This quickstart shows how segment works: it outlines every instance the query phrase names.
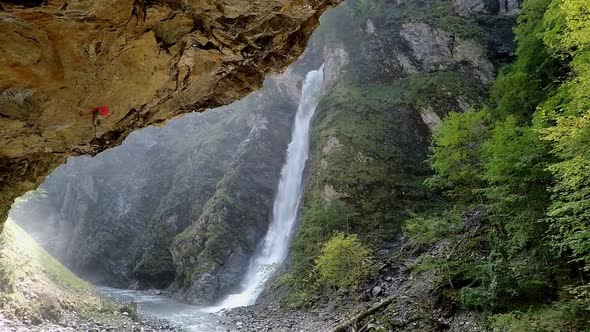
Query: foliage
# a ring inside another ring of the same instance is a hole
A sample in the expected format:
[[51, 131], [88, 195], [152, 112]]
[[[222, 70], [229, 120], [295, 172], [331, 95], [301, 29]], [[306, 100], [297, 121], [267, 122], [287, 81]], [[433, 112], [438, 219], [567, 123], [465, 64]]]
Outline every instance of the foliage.
[[518, 19], [518, 24], [515, 30], [517, 45], [516, 62], [502, 69], [491, 90], [491, 102], [494, 107], [493, 113], [503, 116], [510, 114], [522, 116], [530, 116], [541, 102], [547, 98], [549, 93], [555, 89], [558, 76], [562, 72], [560, 62], [556, 59], [552, 58], [544, 45], [540, 34], [544, 29], [542, 18], [548, 4], [551, 0], [529, 0], [524, 2], [523, 12]]
[[346, 235], [342, 233], [337, 233], [323, 244], [320, 256], [316, 259], [315, 264], [319, 274], [318, 283], [332, 289], [347, 289], [354, 288], [367, 279], [372, 273], [372, 269], [370, 261], [370, 250], [361, 243], [356, 235]]
[[124, 313], [134, 321], [139, 321], [139, 316], [137, 310], [137, 305], [134, 301], [130, 303], [121, 305], [118, 310], [122, 313]]
[[[339, 152], [312, 160], [312, 167], [319, 171], [311, 177], [309, 188], [317, 195], [326, 183], [333, 184], [342, 201], [352, 211], [348, 229], [338, 220], [331, 229], [315, 212], [322, 211], [319, 195], [304, 209], [300, 243], [297, 237], [294, 257], [306, 257], [294, 264], [293, 279], [313, 281], [321, 278], [313, 263], [318, 257], [317, 242], [324, 241], [338, 231], [353, 231], [366, 243], [374, 244], [372, 230], [388, 230], [405, 219], [404, 233], [412, 246], [423, 248], [434, 245], [444, 252], [441, 257], [420, 260], [411, 271], [434, 273], [433, 282], [445, 299], [466, 309], [495, 314], [490, 323], [499, 331], [525, 331], [533, 325], [537, 331], [563, 330], [566, 321], [576, 319], [572, 325], [581, 328], [589, 303], [584, 282], [590, 274], [590, 137], [590, 2], [583, 0], [525, 0], [515, 31], [517, 47], [514, 62], [502, 69], [490, 88], [489, 101], [474, 111], [463, 112], [448, 96], [462, 96], [477, 104], [486, 94], [462, 74], [440, 71], [380, 82], [359, 64], [363, 52], [351, 52], [351, 66], [364, 69], [330, 91], [318, 108], [328, 108], [331, 112], [318, 112], [314, 141], [321, 147], [330, 137], [337, 137], [340, 143]], [[405, 106], [434, 109], [444, 121], [434, 134], [429, 163], [434, 174], [425, 182], [430, 188], [445, 195], [453, 204], [441, 210], [418, 209], [415, 205], [392, 219], [386, 213], [400, 206], [389, 202], [405, 197], [373, 189], [379, 186], [395, 188], [400, 179], [393, 175], [393, 182], [376, 176], [402, 165], [394, 157], [386, 161], [397, 167], [380, 164], [356, 165], [353, 161], [357, 151], [371, 151], [375, 161], [386, 155], [405, 155], [390, 147], [374, 148], [379, 138], [374, 132], [397, 130], [386, 126], [394, 118], [374, 115], [381, 111], [399, 110]], [[362, 25], [369, 16], [380, 32], [397, 38], [400, 27], [409, 16], [462, 39], [476, 38], [489, 44], [498, 30], [489, 29], [470, 18], [453, 17], [451, 2], [443, 0], [427, 1], [403, 1], [390, 11], [386, 2], [376, 1], [376, 9], [355, 11], [355, 24]], [[562, 298], [562, 292], [575, 288], [575, 297]], [[354, 32], [355, 48], [367, 46]], [[320, 162], [326, 163], [336, 174], [321, 168]], [[388, 209], [373, 214], [374, 208], [387, 205]], [[362, 183], [379, 178], [361, 190]], [[310, 292], [301, 292], [302, 298], [309, 298]], [[336, 115], [347, 119], [341, 124]], [[366, 76], [367, 82], [358, 84]]]
[[337, 201], [326, 204], [319, 199], [311, 200], [311, 205], [305, 208], [303, 214], [301, 223], [300, 232], [293, 242], [292, 247], [292, 261], [293, 263], [292, 274], [300, 283], [308, 285], [316, 280], [314, 260], [320, 253], [321, 243], [325, 242], [334, 232], [350, 230], [347, 221], [351, 212], [342, 202]]
[[289, 291], [288, 296], [282, 299], [281, 304], [282, 305], [292, 309], [298, 309], [310, 306], [313, 296], [319, 294], [318, 284], [314, 282], [306, 283], [302, 283], [298, 276], [297, 276], [292, 273], [287, 273], [277, 278], [277, 285], [288, 287]]
[[441, 239], [448, 238], [459, 230], [461, 224], [461, 220], [459, 216], [455, 211], [449, 210], [443, 210], [443, 211], [425, 214], [415, 214], [407, 219], [406, 218], [404, 229], [404, 234], [407, 238], [408, 244], [415, 246], [427, 246], [432, 244]]
[[[590, 36], [590, 2], [575, 0], [527, 0], [515, 31], [518, 45], [515, 63], [503, 69], [492, 87], [489, 105], [479, 112], [449, 115], [433, 138], [431, 165], [436, 174], [426, 182], [434, 189], [440, 190], [455, 202], [455, 209], [477, 211], [479, 215], [475, 232], [457, 235], [440, 234], [439, 239], [449, 239], [454, 245], [445, 263], [449, 277], [449, 287], [457, 286], [459, 302], [464, 308], [509, 313], [494, 316], [493, 323], [498, 331], [531, 331], [525, 327], [535, 326], [535, 331], [570, 331], [559, 326], [580, 311], [564, 301], [545, 307], [539, 306], [541, 302], [554, 300], [567, 285], [575, 285], [590, 272], [590, 199]], [[580, 287], [577, 294], [586, 294]], [[522, 311], [523, 306], [532, 308]]]
[[544, 104], [539, 112], [537, 119], [548, 127], [541, 130], [543, 141], [549, 144], [558, 160], [548, 168], [555, 180], [555, 185], [551, 188], [552, 202], [548, 209], [547, 220], [550, 224], [550, 234], [551, 243], [561, 256], [568, 257], [574, 262], [582, 264], [584, 270], [590, 271], [589, 225], [590, 189], [590, 75], [590, 2], [577, 0], [554, 0], [545, 14], [544, 19], [546, 30], [543, 34], [544, 41], [556, 57], [569, 62], [573, 74], [559, 88], [558, 93]]
[[[26, 316], [33, 321], [42, 318], [54, 320], [58, 320], [61, 314], [62, 306], [73, 308], [80, 314], [92, 314], [99, 310], [111, 305], [103, 300], [96, 292], [93, 286], [77, 277], [43, 249], [18, 226], [9, 218], [0, 237], [0, 311], [9, 316], [22, 317]], [[38, 296], [32, 298], [27, 294], [37, 294]]]
[[567, 57], [588, 51], [590, 44], [590, 19], [588, 19], [590, 12], [590, 3], [585, 0], [553, 0], [544, 16], [545, 30], [543, 34], [543, 40], [547, 46], [559, 56], [563, 57]]
[[450, 197], [464, 202], [477, 201], [482, 201], [478, 191], [481, 187], [483, 180], [482, 176], [483, 164], [479, 157], [482, 153], [482, 142], [489, 134], [484, 112], [467, 112], [465, 113], [451, 113], [436, 132], [433, 137], [432, 154], [430, 158], [430, 163], [436, 174], [426, 182], [430, 187], [443, 190]]
[[508, 254], [516, 253], [524, 249], [529, 249], [542, 246], [541, 239], [546, 229], [546, 225], [538, 220], [543, 218], [544, 207], [548, 204], [548, 194], [546, 189], [550, 181], [546, 169], [548, 161], [548, 150], [539, 139], [535, 129], [528, 126], [519, 126], [516, 117], [509, 116], [501, 122], [496, 123], [489, 138], [484, 144], [481, 158], [484, 162], [484, 177], [486, 184], [484, 191], [486, 197], [487, 209], [494, 215], [490, 217], [503, 232], [500, 236]]
[[494, 315], [490, 317], [490, 322], [494, 332], [571, 332], [587, 330], [590, 326], [589, 322], [590, 318], [590, 312], [585, 308], [583, 304], [577, 301], [561, 301], [552, 305], [523, 311], [515, 311], [503, 314]]
[[414, 0], [412, 1], [404, 1], [401, 6], [393, 8], [387, 8], [383, 10], [383, 14], [391, 25], [395, 25], [408, 19], [427, 22], [436, 28], [440, 29], [449, 33], [456, 38], [485, 40], [487, 36], [485, 31], [479, 26], [475, 20], [454, 15], [454, 8], [449, 0]]
[[548, 128], [542, 131], [544, 140], [552, 144], [554, 153], [560, 158], [559, 162], [552, 164], [549, 168], [557, 182], [552, 189], [553, 199], [547, 214], [547, 219], [551, 226], [551, 243], [557, 249], [559, 253], [565, 256], [571, 256], [575, 262], [581, 262], [586, 270], [590, 270], [590, 210], [590, 111], [578, 117], [571, 116], [565, 117], [557, 117], [556, 126]]

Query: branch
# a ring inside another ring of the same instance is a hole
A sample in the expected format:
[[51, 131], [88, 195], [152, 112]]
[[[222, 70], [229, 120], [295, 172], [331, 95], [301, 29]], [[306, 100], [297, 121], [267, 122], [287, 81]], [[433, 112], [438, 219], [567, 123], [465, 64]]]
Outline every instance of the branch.
[[351, 319], [337, 326], [329, 332], [346, 332], [347, 328], [361, 321], [367, 317], [371, 315], [380, 310], [394, 301], [395, 296], [390, 296], [392, 297], [387, 298], [381, 302], [371, 307], [365, 311], [359, 313]]

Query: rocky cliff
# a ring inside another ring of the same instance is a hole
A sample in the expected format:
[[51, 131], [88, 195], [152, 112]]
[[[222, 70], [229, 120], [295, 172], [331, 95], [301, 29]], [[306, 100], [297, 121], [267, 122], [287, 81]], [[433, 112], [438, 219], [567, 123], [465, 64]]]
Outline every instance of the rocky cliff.
[[[163, 122], [179, 114], [227, 104], [260, 87], [266, 73], [281, 70], [304, 50], [308, 37], [317, 25], [321, 13], [339, 0], [258, 0], [254, 1], [168, 0], [147, 1], [143, 0], [72, 0], [26, 1], [2, 0], [0, 4], [0, 217], [2, 223], [10, 206], [15, 198], [36, 187], [48, 173], [73, 155], [94, 154], [121, 143], [126, 136], [135, 129]], [[91, 109], [104, 104], [112, 111], [97, 129], [93, 127]]]
[[223, 174], [225, 164], [248, 131], [246, 110], [238, 105], [200, 114], [190, 115], [174, 121], [164, 128], [148, 128], [132, 136], [121, 146], [92, 158], [73, 158], [50, 175], [37, 192], [28, 195], [12, 209], [11, 215], [48, 250], [77, 273], [95, 282], [123, 287], [129, 286], [132, 280], [141, 280], [147, 284], [152, 280], [158, 280], [159, 285], [168, 285], [175, 276], [168, 247], [172, 237], [188, 226], [215, 190], [217, 182]]
[[[405, 215], [431, 199], [422, 182], [429, 172], [426, 162], [431, 133], [450, 111], [462, 112], [482, 104], [488, 86], [495, 76], [497, 68], [508, 59], [513, 48], [511, 31], [515, 20], [512, 12], [488, 7], [489, 3], [481, 0], [479, 9], [465, 13], [466, 2], [440, 0], [427, 2], [413, 1], [392, 4], [386, 1], [349, 1], [324, 16], [322, 26], [310, 45], [321, 44], [326, 61], [326, 93], [320, 102], [313, 125], [312, 140], [312, 153], [301, 228], [294, 241], [293, 259], [295, 267], [312, 264], [321, 242], [333, 232], [342, 231], [358, 233], [366, 237], [366, 241], [379, 247], [395, 241]], [[347, 223], [331, 225], [320, 237], [314, 215], [335, 203], [348, 216]]]
[[[388, 295], [394, 303], [368, 318], [369, 325], [378, 330], [462, 330], [461, 323], [474, 331], [483, 329], [481, 322], [449, 311], [451, 306], [438, 302], [438, 293], [429, 275], [412, 274], [411, 268], [397, 262], [413, 255], [399, 250], [406, 243], [401, 231], [405, 221], [414, 214], [442, 203], [423, 183], [430, 173], [427, 161], [432, 133], [450, 112], [464, 112], [481, 106], [499, 67], [509, 61], [514, 46], [512, 30], [517, 12], [489, 6], [496, 1], [417, 1], [347, 1], [339, 8], [326, 14], [318, 35], [326, 56], [327, 91], [321, 100], [313, 123], [311, 156], [300, 226], [294, 238], [286, 275], [278, 279], [264, 301], [274, 302], [281, 297], [284, 304], [297, 307], [313, 307], [324, 313], [320, 315], [324, 321], [337, 320], [330, 312], [367, 309]], [[325, 242], [338, 232], [357, 235], [362, 243], [370, 249], [380, 269], [366, 284], [350, 294], [343, 291], [336, 294], [318, 280], [317, 259]], [[305, 323], [289, 326], [277, 325], [278, 330], [295, 331], [306, 328]], [[434, 320], [419, 318], [422, 313]], [[271, 311], [263, 306], [260, 312]]]
[[[91, 176], [76, 175], [76, 190], [57, 190], [47, 196], [59, 196], [74, 233], [78, 238], [72, 248], [85, 248], [74, 253], [62, 253], [76, 270], [99, 281], [126, 285], [135, 280], [142, 287], [164, 287], [171, 284], [183, 300], [211, 302], [237, 286], [250, 257], [268, 225], [273, 195], [288, 139], [289, 127], [303, 74], [324, 62], [325, 92], [313, 121], [311, 155], [301, 224], [294, 240], [289, 268], [291, 280], [297, 280], [288, 292], [293, 295], [309, 294], [311, 268], [324, 241], [337, 231], [355, 233], [381, 257], [388, 257], [400, 244], [400, 230], [406, 217], [436, 200], [422, 184], [430, 172], [426, 164], [431, 133], [450, 111], [462, 112], [481, 104], [498, 67], [509, 59], [512, 49], [513, 12], [483, 0], [477, 7], [472, 3], [445, 0], [400, 2], [352, 0], [325, 16], [321, 27], [311, 41], [305, 56], [282, 75], [269, 80], [264, 90], [225, 110], [223, 115], [207, 114], [189, 128], [174, 124], [189, 135], [145, 136], [144, 140], [129, 140], [142, 147], [141, 159], [136, 165], [130, 152], [120, 154], [110, 163], [92, 166]], [[121, 175], [111, 177], [105, 170], [120, 169]], [[68, 231], [59, 231], [55, 238], [68, 237]]]
[[38, 190], [23, 197], [11, 212], [11, 216], [48, 250], [78, 274], [97, 283], [121, 287], [164, 288], [172, 284], [179, 296], [188, 301], [212, 301], [238, 284], [251, 255], [267, 228], [277, 183], [290, 135], [290, 129], [306, 67], [320, 65], [311, 53], [283, 73], [268, 78], [261, 90], [232, 105], [200, 114], [191, 114], [172, 121], [163, 128], [148, 128], [133, 134], [120, 146], [91, 158], [72, 158], [48, 177]]
[[297, 106], [293, 102], [281, 98], [275, 94], [262, 93], [257, 95], [259, 112], [250, 119], [254, 124], [246, 139], [241, 143], [228, 165], [228, 170], [219, 183], [214, 195], [203, 208], [203, 212], [193, 224], [175, 238], [171, 249], [178, 275], [174, 287], [180, 290], [179, 294], [184, 300], [199, 302], [212, 302], [228, 292], [238, 287], [256, 247], [266, 232], [272, 213], [272, 205], [282, 165], [290, 137], [291, 122]]

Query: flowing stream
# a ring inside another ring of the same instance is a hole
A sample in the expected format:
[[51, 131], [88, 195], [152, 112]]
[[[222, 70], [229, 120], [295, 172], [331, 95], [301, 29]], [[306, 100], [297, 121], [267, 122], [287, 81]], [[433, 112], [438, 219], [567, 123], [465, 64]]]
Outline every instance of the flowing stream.
[[107, 287], [96, 287], [99, 291], [108, 297], [117, 300], [129, 302], [130, 301], [137, 303], [138, 313], [142, 316], [147, 316], [159, 319], [164, 319], [176, 326], [181, 327], [183, 331], [190, 332], [203, 332], [226, 331], [233, 326], [222, 324], [218, 315], [205, 312], [202, 307], [185, 304], [181, 303], [174, 299], [164, 295], [155, 295], [145, 292], [126, 289], [119, 289]]
[[266, 283], [272, 275], [277, 266], [281, 264], [287, 255], [292, 231], [296, 222], [299, 204], [302, 192], [302, 178], [309, 151], [309, 131], [311, 119], [315, 111], [321, 91], [323, 79], [323, 64], [320, 69], [311, 71], [306, 76], [303, 86], [292, 132], [292, 139], [288, 147], [286, 160], [281, 171], [281, 175], [273, 208], [273, 217], [266, 235], [260, 244], [255, 255], [251, 260], [246, 274], [241, 284], [241, 292], [229, 295], [217, 306], [208, 308], [208, 312], [254, 304], [256, 300], [263, 290]]

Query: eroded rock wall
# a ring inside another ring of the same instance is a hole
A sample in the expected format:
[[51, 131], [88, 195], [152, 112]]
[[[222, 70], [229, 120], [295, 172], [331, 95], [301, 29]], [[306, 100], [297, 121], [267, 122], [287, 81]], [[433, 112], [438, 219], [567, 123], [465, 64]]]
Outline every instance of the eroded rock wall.
[[[50, 0], [46, 1], [0, 1], [0, 171], [0, 219], [2, 223], [14, 199], [37, 186], [49, 172], [71, 155], [94, 154], [121, 143], [126, 136], [135, 129], [163, 122], [179, 114], [227, 104], [260, 87], [266, 73], [281, 70], [303, 52], [309, 36], [318, 24], [320, 14], [339, 0], [257, 0], [251, 1], [229, 0], [220, 1], [206, 0], [69, 0]], [[98, 128], [93, 129], [91, 109], [104, 103], [113, 111]]]

